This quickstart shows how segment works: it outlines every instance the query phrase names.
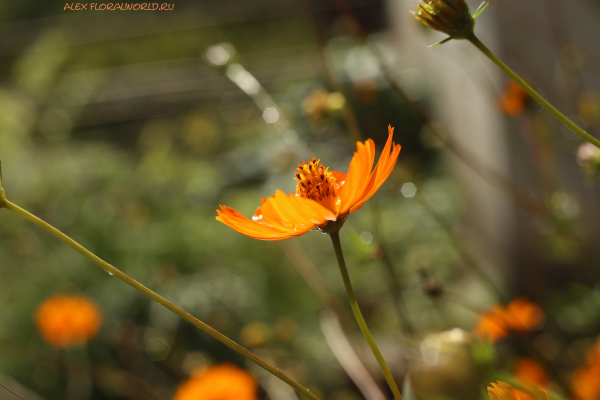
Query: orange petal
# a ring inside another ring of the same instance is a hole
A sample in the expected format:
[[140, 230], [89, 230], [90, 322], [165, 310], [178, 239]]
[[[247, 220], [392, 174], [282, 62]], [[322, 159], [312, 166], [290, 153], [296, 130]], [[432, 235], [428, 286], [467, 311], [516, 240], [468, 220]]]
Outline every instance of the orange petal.
[[261, 224], [256, 221], [248, 219], [230, 207], [220, 206], [222, 210], [217, 210], [218, 216], [215, 218], [237, 231], [249, 237], [264, 240], [283, 240], [292, 237], [288, 232], [267, 224]]
[[341, 202], [340, 210], [338, 214], [343, 215], [358, 210], [379, 188], [388, 177], [396, 163], [401, 147], [400, 145], [396, 145], [392, 142], [393, 134], [393, 129], [390, 125], [388, 128], [389, 133], [387, 142], [381, 154], [376, 167], [372, 172], [374, 157], [374, 144], [371, 139], [367, 140], [364, 145], [358, 141], [357, 145], [357, 149], [351, 162], [345, 185], [340, 194]]
[[339, 171], [335, 171], [331, 170], [332, 175], [336, 178], [336, 183], [341, 187], [346, 184], [345, 183], [347, 175], [344, 173]]
[[350, 163], [345, 185], [342, 188], [340, 195], [341, 203], [339, 213], [341, 215], [347, 214], [357, 198], [367, 183], [371, 172], [374, 159], [375, 148], [374, 143], [370, 138], [365, 143], [357, 142], [357, 149]]
[[278, 189], [277, 193], [267, 199], [262, 199], [262, 204], [251, 221], [232, 208], [221, 206], [221, 210], [217, 210], [218, 215], [216, 219], [224, 223], [240, 233], [253, 238], [264, 240], [283, 240], [304, 234], [319, 225], [325, 224], [328, 220], [335, 220], [335, 214], [314, 201], [299, 197], [294, 194], [287, 195]]
[[497, 383], [493, 382], [489, 384], [493, 387], [487, 387], [490, 400], [520, 400], [520, 398], [513, 387], [501, 381], [497, 381]]
[[353, 212], [361, 208], [364, 203], [376, 193], [376, 192], [387, 179], [391, 173], [395, 165], [402, 146], [392, 143], [393, 133], [393, 128], [389, 125], [389, 134], [388, 139], [378, 161], [377, 165], [374, 170], [367, 185], [360, 196], [360, 200], [355, 205], [351, 207], [350, 212]]

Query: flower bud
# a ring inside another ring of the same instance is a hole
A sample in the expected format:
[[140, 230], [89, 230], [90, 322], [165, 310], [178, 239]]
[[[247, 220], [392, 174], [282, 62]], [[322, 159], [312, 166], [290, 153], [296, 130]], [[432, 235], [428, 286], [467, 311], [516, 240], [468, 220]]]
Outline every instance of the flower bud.
[[590, 143], [586, 142], [580, 146], [577, 152], [577, 162], [583, 169], [586, 173], [592, 176], [598, 175], [600, 172], [600, 149]]
[[465, 39], [473, 33], [474, 25], [474, 18], [471, 16], [469, 7], [464, 0], [421, 0], [417, 7], [417, 11], [412, 13], [418, 21], [430, 28], [447, 34], [454, 39]]

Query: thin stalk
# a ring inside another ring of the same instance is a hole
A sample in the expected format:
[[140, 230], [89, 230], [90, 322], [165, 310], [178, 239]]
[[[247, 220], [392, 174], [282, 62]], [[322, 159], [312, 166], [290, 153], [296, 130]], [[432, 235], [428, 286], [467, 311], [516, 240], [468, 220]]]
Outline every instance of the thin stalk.
[[[415, 330], [408, 316], [407, 308], [403, 296], [401, 284], [393, 262], [390, 257], [387, 247], [383, 240], [377, 242], [382, 255], [381, 260], [384, 266], [389, 279], [390, 291], [394, 300], [394, 304], [401, 326], [405, 329], [408, 334], [414, 334]], [[373, 214], [372, 227], [377, 237], [384, 237], [381, 233], [381, 228], [380, 224], [381, 218], [380, 208], [376, 199], [371, 199], [371, 207]]]
[[477, 275], [502, 302], [507, 302], [509, 300], [503, 290], [501, 290], [494, 280], [489, 274], [475, 259], [465, 248], [455, 233], [448, 221], [431, 208], [427, 200], [419, 196], [414, 197], [425, 210], [427, 212], [435, 219], [438, 224], [447, 234], [451, 244], [462, 259], [465, 266], [473, 273]]
[[27, 400], [27, 399], [23, 397], [16, 393], [12, 390], [6, 386], [4, 384], [0, 383], [0, 387], [4, 388], [7, 391], [16, 397], [22, 400]]
[[368, 328], [361, 312], [353, 290], [344, 259], [339, 238], [339, 233], [331, 233], [330, 235], [336, 255], [337, 260], [347, 293], [350, 304], [360, 329], [368, 343], [389, 385], [396, 400], [401, 400], [403, 399], [397, 385], [394, 380], [390, 371], [377, 346]]
[[534, 99], [564, 125], [572, 131], [588, 142], [600, 148], [600, 140], [586, 132], [565, 116], [530, 86], [519, 76], [505, 64], [493, 53], [473, 34], [467, 39], [475, 46], [504, 72], [518, 84]]
[[5, 199], [4, 192], [0, 187], [0, 208], [4, 207], [42, 228], [73, 248], [100, 267], [109, 274], [117, 277], [140, 292], [163, 306], [238, 353], [256, 364], [296, 389], [299, 393], [312, 400], [320, 400], [315, 395], [311, 393], [304, 387], [281, 371], [214, 329], [183, 310], [103, 260], [60, 231], [44, 221], [25, 210]]

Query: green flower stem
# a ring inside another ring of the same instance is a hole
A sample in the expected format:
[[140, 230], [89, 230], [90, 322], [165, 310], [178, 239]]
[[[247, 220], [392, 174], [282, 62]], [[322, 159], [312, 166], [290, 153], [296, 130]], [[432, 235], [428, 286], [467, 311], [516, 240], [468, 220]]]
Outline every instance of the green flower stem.
[[276, 368], [230, 339], [219, 332], [173, 304], [140, 283], [98, 257], [66, 235], [49, 224], [23, 209], [5, 199], [4, 192], [0, 187], [0, 208], [4, 207], [42, 228], [73, 248], [89, 259], [108, 273], [117, 277], [151, 299], [155, 301], [235, 351], [277, 377], [291, 386], [307, 398], [313, 400], [320, 400], [297, 382]]
[[586, 132], [565, 116], [531, 87], [505, 64], [493, 53], [473, 34], [466, 38], [481, 51], [485, 55], [520, 86], [534, 99], [564, 125], [572, 131], [588, 142], [600, 148], [600, 140]]
[[331, 239], [335, 250], [336, 256], [342, 276], [349, 300], [352, 309], [361, 331], [368, 343], [394, 395], [397, 400], [403, 400], [402, 396], [394, 380], [390, 371], [377, 346], [366, 324], [361, 312], [353, 290], [344, 259], [338, 232], [330, 234]]

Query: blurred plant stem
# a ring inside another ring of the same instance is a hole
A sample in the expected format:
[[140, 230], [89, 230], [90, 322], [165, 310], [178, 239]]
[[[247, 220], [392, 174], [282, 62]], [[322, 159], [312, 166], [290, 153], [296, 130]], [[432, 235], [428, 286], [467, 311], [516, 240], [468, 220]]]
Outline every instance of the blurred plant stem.
[[308, 256], [305, 251], [297, 240], [286, 240], [281, 242], [281, 246], [288, 259], [302, 278], [320, 301], [323, 307], [335, 313], [345, 328], [354, 327], [352, 318], [347, 312], [339, 298], [331, 292], [323, 277]]
[[495, 282], [494, 280], [466, 249], [455, 233], [450, 223], [445, 218], [440, 215], [430, 206], [426, 199], [418, 195], [414, 197], [424, 209], [429, 214], [434, 218], [442, 230], [445, 231], [449, 238], [451, 244], [462, 259], [464, 264], [469, 270], [480, 278], [497, 297], [502, 302], [508, 302], [508, 299], [506, 295]]
[[599, 148], [600, 148], [600, 140], [586, 132], [564, 115], [530, 86], [518, 75], [505, 64], [492, 52], [473, 34], [466, 39], [468, 40], [493, 62], [505, 73], [520, 86], [534, 99], [564, 125], [583, 139]]
[[390, 371], [377, 346], [368, 328], [360, 309], [352, 287], [351, 283], [345, 263], [338, 232], [329, 234], [331, 238], [342, 277], [347, 293], [350, 304], [358, 324], [374, 355], [389, 385], [396, 400], [401, 400], [403, 399], [398, 387], [393, 378]]
[[72, 239], [49, 224], [25, 210], [5, 199], [4, 189], [0, 188], [0, 208], [4, 207], [22, 217], [42, 228], [73, 248], [92, 261], [110, 275], [115, 276], [139, 291], [146, 296], [160, 304], [230, 348], [269, 372], [296, 389], [299, 393], [312, 400], [320, 400], [297, 382], [276, 368], [230, 339], [208, 325], [199, 320], [127, 275], [98, 257]]
[[369, 373], [350, 344], [341, 326], [337, 315], [330, 310], [326, 310], [321, 313], [320, 320], [321, 329], [327, 343], [342, 367], [353, 381], [367, 400], [388, 400], [377, 383]]
[[12, 390], [0, 382], [0, 387], [4, 388], [6, 391], [10, 393], [17, 398], [23, 400], [28, 400]]
[[[393, 299], [395, 308], [402, 326], [408, 334], [414, 334], [415, 330], [408, 316], [407, 308], [403, 296], [403, 292], [398, 275], [386, 245], [383, 240], [378, 240], [378, 245], [381, 252], [381, 260], [384, 265], [388, 277], [388, 281]], [[372, 224], [374, 233], [376, 237], [381, 238], [385, 237], [381, 231], [381, 213], [377, 199], [371, 198], [371, 207], [373, 215]]]
[[92, 395], [93, 386], [92, 377], [93, 376], [91, 364], [87, 352], [87, 347], [69, 349], [61, 352], [60, 356], [66, 376], [66, 397], [70, 400], [89, 400]]

